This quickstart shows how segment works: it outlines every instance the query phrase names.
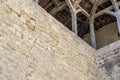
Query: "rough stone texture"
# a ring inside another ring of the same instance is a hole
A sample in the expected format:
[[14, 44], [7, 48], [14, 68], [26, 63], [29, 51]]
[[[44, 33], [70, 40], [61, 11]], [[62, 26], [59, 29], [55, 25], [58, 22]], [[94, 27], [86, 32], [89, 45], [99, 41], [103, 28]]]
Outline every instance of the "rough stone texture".
[[82, 40], [74, 34], [71, 32], [60, 23], [51, 16], [44, 10], [39, 6], [31, 0], [0, 0], [0, 80], [98, 80], [97, 77], [96, 69], [95, 54], [95, 50], [93, 49]]
[[[118, 36], [118, 30], [117, 23], [115, 22], [110, 24], [106, 26], [105, 26], [101, 29], [97, 31], [96, 30], [96, 35], [97, 47], [100, 48], [101, 48], [110, 44], [116, 41], [120, 40], [120, 36]], [[89, 45], [90, 43], [90, 36], [88, 33], [85, 37], [84, 35], [84, 39]]]
[[116, 42], [111, 44], [105, 47], [98, 50], [97, 53], [97, 59], [99, 66], [98, 70], [99, 74], [100, 80], [119, 80], [120, 78], [120, 41], [118, 41]]

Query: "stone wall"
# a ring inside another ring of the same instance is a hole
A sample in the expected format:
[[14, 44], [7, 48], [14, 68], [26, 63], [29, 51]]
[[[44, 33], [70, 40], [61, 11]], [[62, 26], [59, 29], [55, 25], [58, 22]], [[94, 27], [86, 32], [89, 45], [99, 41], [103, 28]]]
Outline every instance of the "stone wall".
[[[96, 31], [95, 35], [96, 33], [96, 37], [97, 47], [100, 48], [101, 48], [110, 44], [116, 41], [120, 40], [120, 36], [118, 36], [118, 30], [117, 23], [115, 22], [110, 24], [106, 26], [105, 26], [101, 29], [97, 31]], [[88, 43], [90, 44], [90, 36], [88, 33], [85, 37], [84, 35], [84, 40]]]
[[39, 6], [31, 0], [0, 0], [0, 80], [98, 80], [97, 77], [96, 69], [95, 54], [95, 50], [93, 49], [88, 45], [81, 39], [66, 28], [60, 23]]
[[105, 47], [98, 50], [97, 53], [97, 59], [99, 66], [98, 68], [100, 69], [98, 69], [100, 80], [119, 80], [120, 78], [120, 41], [118, 41], [116, 42], [111, 44]]

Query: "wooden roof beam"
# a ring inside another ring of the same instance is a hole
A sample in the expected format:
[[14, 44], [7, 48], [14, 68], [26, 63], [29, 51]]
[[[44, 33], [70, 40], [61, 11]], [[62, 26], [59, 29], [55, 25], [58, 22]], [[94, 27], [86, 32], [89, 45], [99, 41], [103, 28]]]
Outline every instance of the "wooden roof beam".
[[108, 10], [104, 11], [104, 12], [113, 16], [115, 16], [115, 12]]
[[[99, 1], [98, 5], [100, 5], [109, 0], [97, 0]], [[92, 4], [94, 4], [96, 0], [90, 0]]]
[[96, 11], [98, 6], [98, 2], [100, 1], [96, 0], [95, 1], [95, 2], [90, 14], [91, 15], [89, 21], [90, 33], [91, 42], [91, 46], [96, 49], [97, 48], [96, 43], [95, 28], [94, 30], [95, 25], [94, 27], [94, 22]]
[[69, 0], [65, 0], [70, 10], [72, 17], [72, 23], [73, 33], [74, 31], [77, 35], [77, 23], [76, 16], [78, 12], [80, 12], [84, 14], [87, 18], [90, 18], [90, 14], [79, 5], [79, 2], [80, 4], [81, 0], [75, 0], [73, 1]]
[[[94, 20], [96, 12], [98, 6], [98, 2], [100, 2], [96, 0], [92, 9], [90, 15], [90, 21], [92, 24], [94, 21]], [[91, 21], [92, 21], [93, 22], [91, 22]]]
[[65, 0], [70, 10], [71, 11], [75, 11], [76, 10], [71, 1], [72, 0]]
[[[103, 15], [106, 11], [111, 10], [113, 9], [113, 5], [109, 7], [104, 9], [96, 14], [95, 17], [95, 18], [101, 16], [99, 15]], [[116, 3], [119, 7], [120, 5], [120, 1]]]
[[51, 0], [55, 6], [60, 6], [58, 4], [58, 0]]
[[117, 6], [117, 1], [115, 0], [111, 0], [111, 2], [116, 12], [117, 11], [119, 10], [118, 4]]
[[74, 5], [75, 7], [79, 6], [79, 5], [81, 1], [82, 0], [79, 0], [75, 1]]
[[64, 2], [61, 2], [59, 6], [52, 9], [49, 13], [53, 15], [56, 15], [57, 12], [64, 10], [67, 6], [68, 5]]
[[45, 9], [49, 8], [52, 4], [51, 2], [50, 4], [45, 7]]
[[72, 2], [70, 0], [66, 0], [66, 2], [68, 5], [70, 9], [70, 10], [75, 11], [76, 14], [80, 12], [84, 14], [87, 18], [90, 18], [90, 14], [79, 5], [79, 2], [80, 4], [81, 0], [76, 0], [73, 5]]
[[77, 13], [81, 12], [82, 13], [88, 18], [90, 18], [90, 14], [80, 6], [79, 6], [77, 10]]
[[78, 34], [77, 25], [77, 11], [74, 5], [75, 1], [76, 0], [73, 1], [69, 0], [65, 0], [69, 8], [71, 13], [72, 23], [72, 31], [77, 35]]

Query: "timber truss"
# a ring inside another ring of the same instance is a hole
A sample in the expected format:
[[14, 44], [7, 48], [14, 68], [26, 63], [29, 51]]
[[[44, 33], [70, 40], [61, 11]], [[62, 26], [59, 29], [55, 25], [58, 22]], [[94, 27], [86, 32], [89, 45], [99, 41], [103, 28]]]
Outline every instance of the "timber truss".
[[111, 23], [115, 21], [117, 21], [118, 25], [118, 30], [120, 34], [120, 9], [119, 11], [120, 4], [120, 0], [33, 0], [35, 1], [47, 11], [62, 23], [71, 30], [77, 35], [81, 37], [85, 35], [85, 34], [90, 32], [91, 36], [91, 44], [95, 49], [96, 47], [95, 33], [94, 30], [97, 30], [106, 25]]

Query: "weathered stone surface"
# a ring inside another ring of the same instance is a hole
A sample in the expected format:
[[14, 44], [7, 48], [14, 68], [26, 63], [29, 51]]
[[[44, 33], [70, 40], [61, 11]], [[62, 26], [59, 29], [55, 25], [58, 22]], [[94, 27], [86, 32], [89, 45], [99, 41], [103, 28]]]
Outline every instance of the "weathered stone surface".
[[96, 67], [95, 54], [95, 50], [93, 49], [82, 40], [76, 36], [76, 35], [71, 32], [55, 19], [39, 6], [31, 0], [3, 0], [0, 2], [0, 6], [4, 5], [2, 8], [0, 7], [0, 80], [98, 80], [97, 78]]
[[99, 69], [99, 74], [100, 80], [119, 80], [120, 78], [120, 41], [118, 41], [116, 42], [111, 44], [105, 47], [98, 50], [97, 53], [97, 59], [99, 66], [98, 71]]

